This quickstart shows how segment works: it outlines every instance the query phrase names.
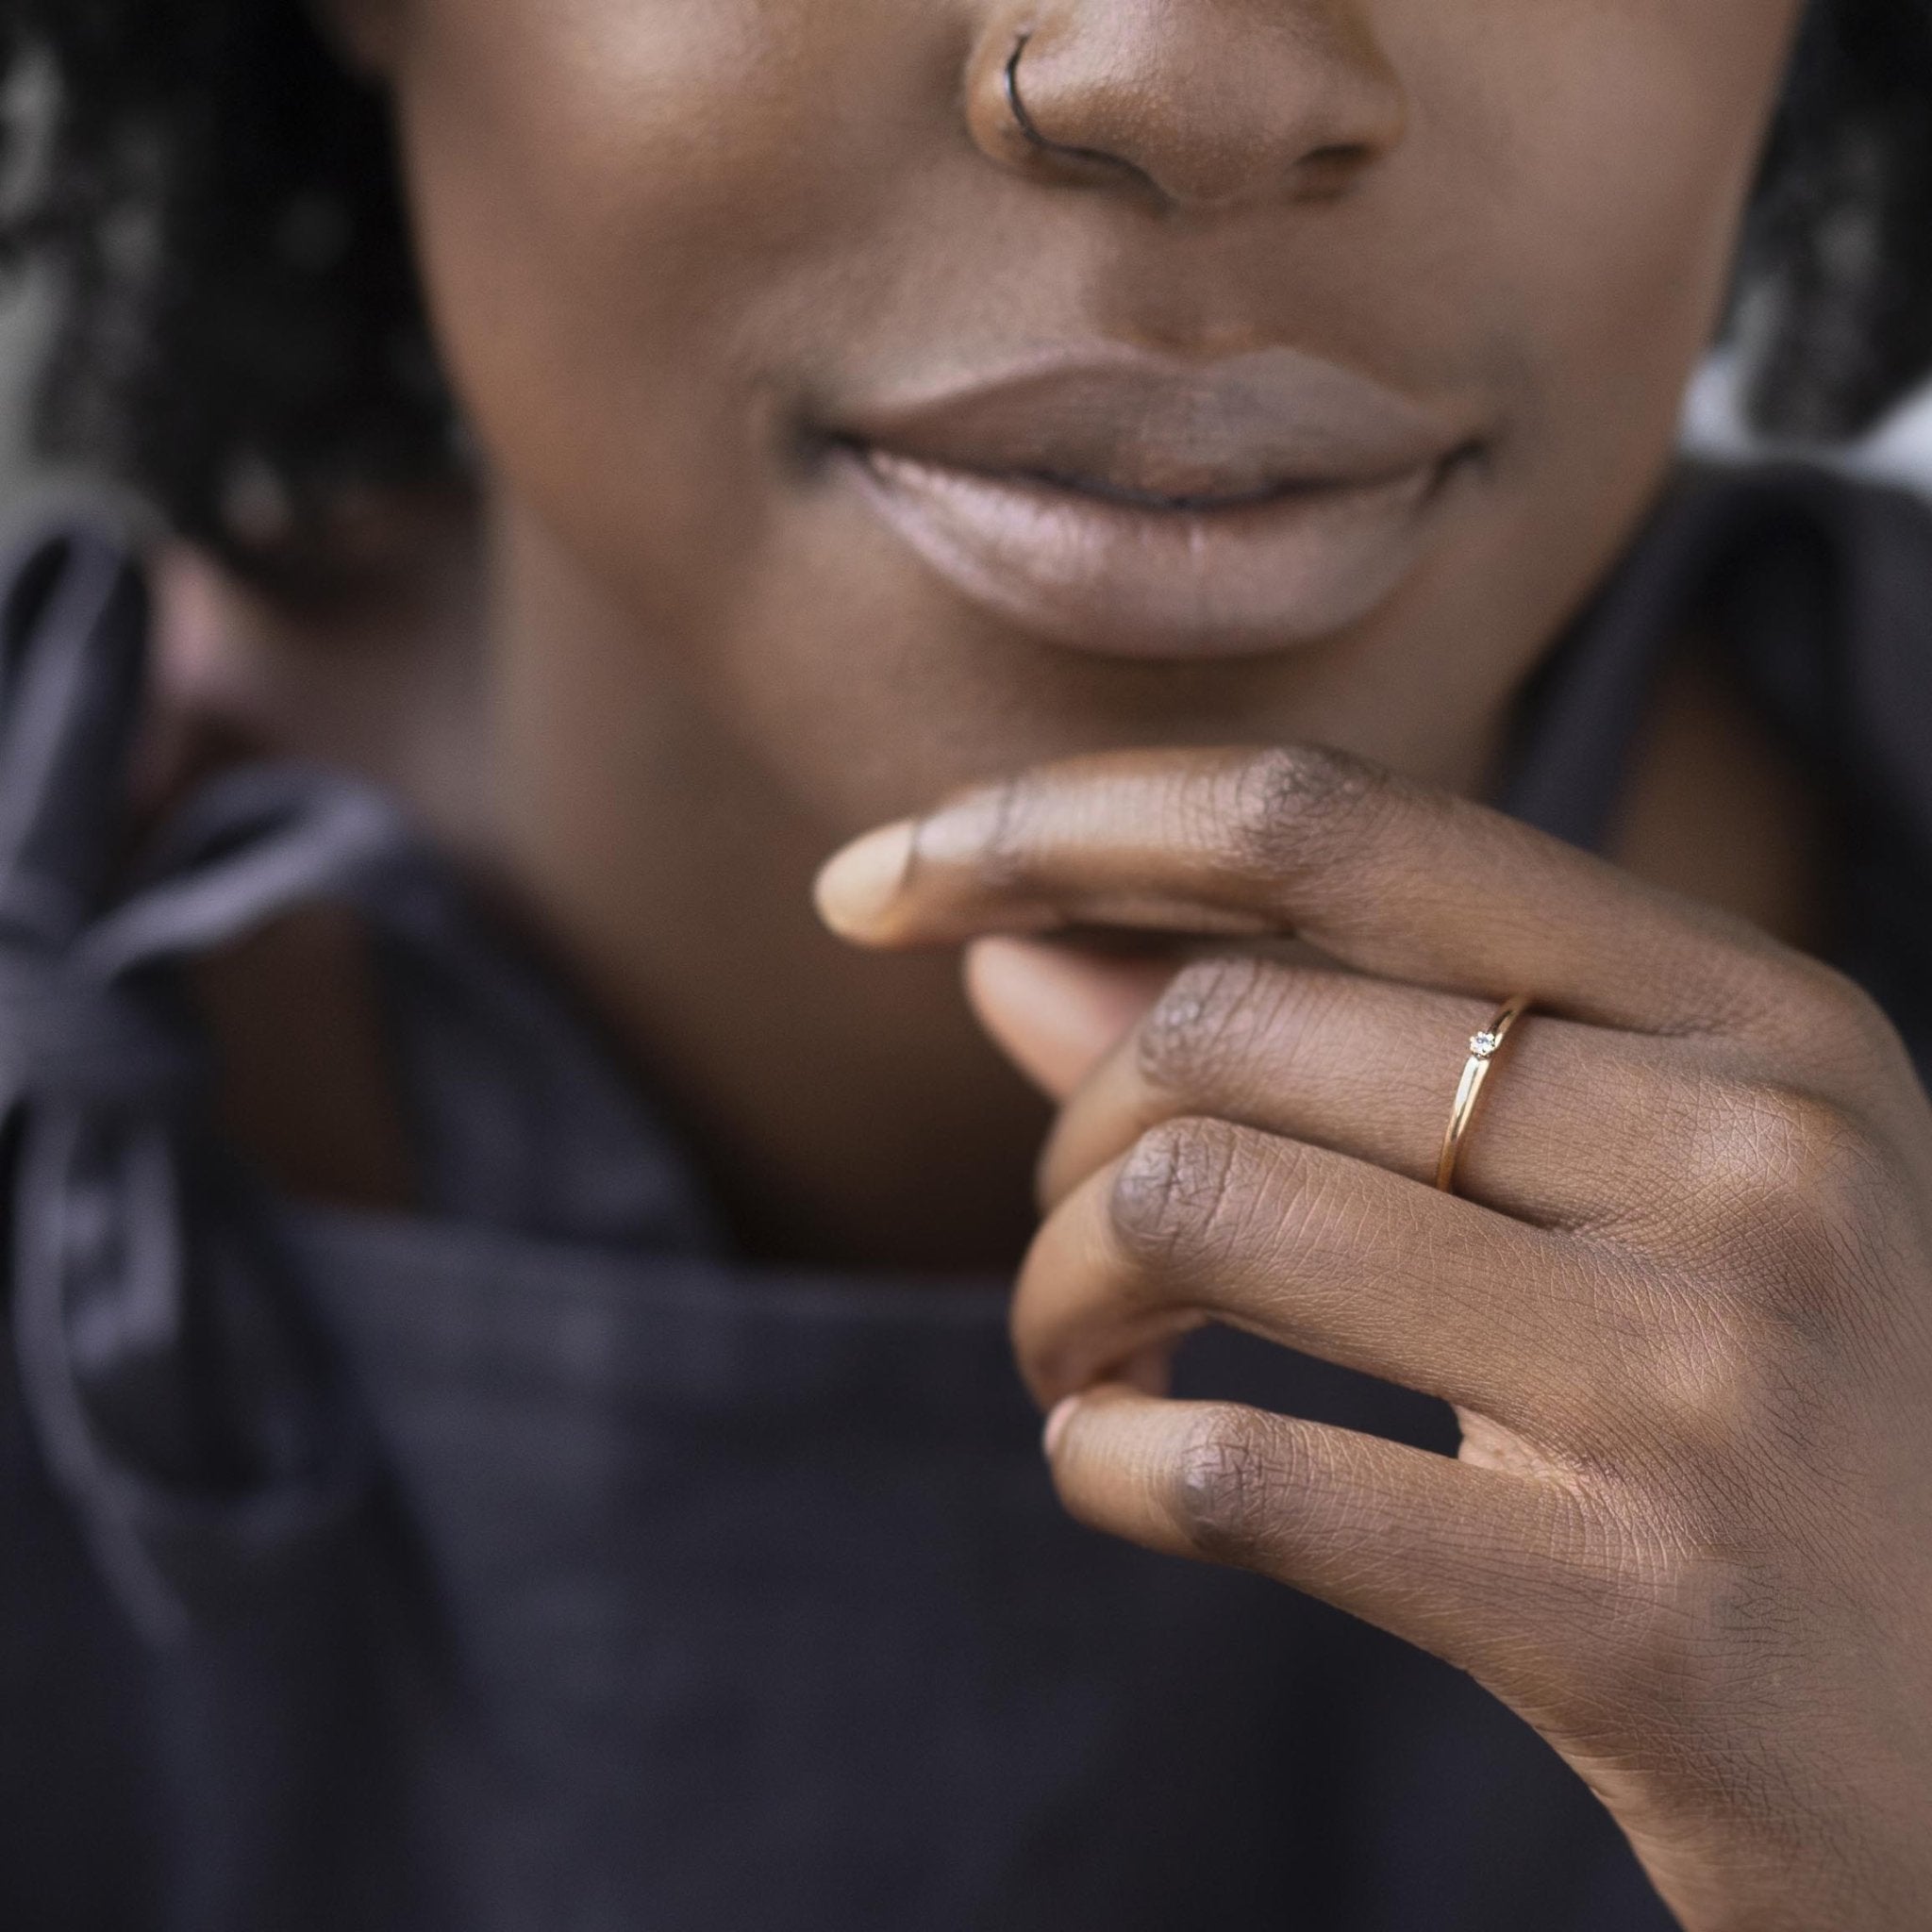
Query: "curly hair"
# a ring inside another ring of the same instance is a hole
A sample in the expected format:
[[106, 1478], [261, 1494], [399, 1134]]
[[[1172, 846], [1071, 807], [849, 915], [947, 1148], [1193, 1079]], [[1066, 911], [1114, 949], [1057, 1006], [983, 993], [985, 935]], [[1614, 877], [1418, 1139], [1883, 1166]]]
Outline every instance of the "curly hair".
[[[38, 441], [134, 487], [186, 537], [251, 575], [327, 582], [346, 504], [461, 479], [463, 448], [421, 307], [386, 104], [325, 48], [304, 0], [0, 0], [7, 184], [0, 200], [0, 252], [51, 269], [60, 313], [38, 403]], [[1744, 358], [1749, 414], [1767, 432], [1826, 441], [1857, 434], [1932, 367], [1932, 0], [1813, 0], [1746, 229], [1731, 329]]]
[[305, 0], [0, 0], [0, 62], [6, 74], [7, 195], [0, 210], [0, 252], [50, 270], [58, 312], [34, 412], [38, 446], [131, 487], [184, 536], [248, 574], [287, 589], [325, 588], [341, 567], [345, 506], [458, 480], [462, 465], [454, 415], [422, 311], [386, 102], [347, 72], [317, 31]]

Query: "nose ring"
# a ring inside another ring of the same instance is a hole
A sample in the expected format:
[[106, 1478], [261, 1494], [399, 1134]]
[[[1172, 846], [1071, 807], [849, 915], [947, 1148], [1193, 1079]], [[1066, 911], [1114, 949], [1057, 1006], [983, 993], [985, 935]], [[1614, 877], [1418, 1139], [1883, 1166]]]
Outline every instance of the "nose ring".
[[1004, 94], [1008, 114], [1027, 143], [1041, 152], [1067, 159], [1114, 168], [1131, 165], [1104, 150], [1055, 141], [1043, 133], [1028, 109], [1020, 84], [1020, 68], [1032, 41], [1032, 29], [1021, 33], [1004, 70]]
[[1033, 121], [1024, 104], [1019, 82], [1019, 69], [1030, 43], [1031, 30], [1020, 34], [1004, 71], [1005, 99], [1011, 118], [1030, 144], [1042, 148], [1051, 148], [1055, 145], [1045, 139]]

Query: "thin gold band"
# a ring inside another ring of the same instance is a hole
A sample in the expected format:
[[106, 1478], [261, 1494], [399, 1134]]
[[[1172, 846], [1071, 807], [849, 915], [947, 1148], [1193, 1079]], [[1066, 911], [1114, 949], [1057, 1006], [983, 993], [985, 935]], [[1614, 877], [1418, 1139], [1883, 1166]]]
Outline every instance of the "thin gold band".
[[1458, 1155], [1491, 1070], [1516, 1024], [1533, 1005], [1529, 994], [1519, 994], [1507, 1001], [1487, 1027], [1471, 1038], [1469, 1056], [1460, 1079], [1437, 1169], [1436, 1185], [1439, 1190], [1453, 1192]]

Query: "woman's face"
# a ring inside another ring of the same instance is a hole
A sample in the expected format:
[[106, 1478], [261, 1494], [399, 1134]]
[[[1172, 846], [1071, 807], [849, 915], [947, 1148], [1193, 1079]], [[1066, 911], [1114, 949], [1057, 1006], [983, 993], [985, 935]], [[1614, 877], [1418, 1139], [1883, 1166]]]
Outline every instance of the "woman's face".
[[438, 330], [512, 528], [562, 559], [618, 622], [542, 639], [546, 675], [600, 694], [606, 730], [623, 737], [625, 679], [674, 675], [796, 802], [839, 829], [921, 805], [944, 785], [1085, 747], [1319, 737], [1435, 776], [1470, 776], [1485, 720], [1573, 611], [1653, 498], [1673, 444], [1681, 390], [1722, 306], [1737, 226], [1788, 54], [1799, 0], [341, 0], [394, 87]]

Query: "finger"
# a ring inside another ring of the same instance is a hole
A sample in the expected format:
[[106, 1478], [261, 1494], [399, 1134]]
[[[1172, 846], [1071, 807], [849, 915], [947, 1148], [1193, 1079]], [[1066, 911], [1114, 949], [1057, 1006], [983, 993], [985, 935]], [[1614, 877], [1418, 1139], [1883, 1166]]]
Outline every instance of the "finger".
[[819, 879], [820, 908], [836, 930], [868, 944], [951, 943], [991, 932], [1036, 933], [1086, 924], [1240, 935], [1292, 931], [1339, 962], [1379, 975], [1491, 997], [1527, 990], [1544, 1006], [1598, 1024], [1671, 1031], [1718, 1029], [1772, 998], [1764, 966], [1782, 955], [1770, 940], [1713, 911], [1643, 885], [1602, 862], [1489, 809], [1407, 783], [1333, 751], [1274, 749], [1257, 751], [1152, 751], [1082, 758], [964, 793], [930, 816], [875, 832], [837, 857]]
[[1141, 1138], [1127, 1156], [1089, 1178], [1046, 1220], [1022, 1268], [1010, 1321], [1022, 1372], [1041, 1407], [1113, 1375], [1117, 1366], [1210, 1320], [1475, 1410], [1531, 1439], [1584, 1448], [1610, 1436], [1642, 1387], [1661, 1374], [1665, 1339], [1644, 1265], [1635, 1255], [1546, 1233], [1344, 1157], [1210, 1119], [1168, 1122]]
[[[1336, 1151], [1431, 1186], [1473, 1036], [1494, 1018], [1491, 1003], [1240, 955], [1205, 958], [1184, 967], [1064, 1107], [1040, 1165], [1042, 1203], [1050, 1208], [1159, 1123], [1188, 1116], [1210, 1116]], [[1457, 1192], [1536, 1225], [1603, 1231], [1647, 1225], [1652, 1209], [1675, 1203], [1681, 1188], [1673, 1117], [1694, 1098], [1662, 1042], [1536, 1013], [1519, 1023], [1491, 1069], [1455, 1171]]]
[[1315, 1596], [1474, 1673], [1522, 1710], [1547, 1710], [1557, 1666], [1591, 1649], [1615, 1576], [1613, 1528], [1584, 1491], [1557, 1480], [1488, 1470], [1351, 1432], [1231, 1405], [1176, 1403], [1110, 1386], [1075, 1399], [1053, 1416], [1048, 1457], [1058, 1491], [1070, 1514], [1091, 1526], [1163, 1553], [1249, 1569]]
[[1175, 969], [1173, 959], [1114, 958], [1067, 945], [992, 939], [977, 941], [966, 954], [965, 970], [968, 997], [986, 1030], [1014, 1063], [1053, 1099], [1064, 1099], [1103, 1061], [1158, 998]]

